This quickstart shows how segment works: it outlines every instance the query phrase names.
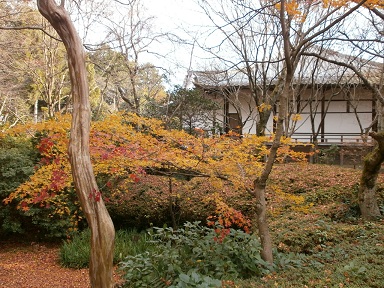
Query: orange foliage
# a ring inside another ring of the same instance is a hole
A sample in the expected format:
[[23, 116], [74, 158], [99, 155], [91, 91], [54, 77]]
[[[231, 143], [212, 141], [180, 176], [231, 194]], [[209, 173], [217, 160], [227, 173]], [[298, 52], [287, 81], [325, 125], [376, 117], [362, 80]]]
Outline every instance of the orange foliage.
[[244, 216], [241, 212], [233, 208], [228, 206], [220, 197], [215, 197], [216, 207], [215, 216], [208, 217], [208, 226], [214, 226], [218, 225], [223, 228], [238, 228], [244, 230], [244, 232], [249, 233], [251, 228], [251, 221]]
[[[363, 1], [359, 0], [322, 0], [321, 2], [309, 0], [308, 1], [288, 0], [285, 3], [285, 13], [291, 17], [295, 20], [299, 22], [304, 22], [307, 16], [304, 11], [307, 11], [307, 8], [321, 4], [324, 9], [331, 7], [337, 8], [342, 7], [349, 8], [351, 4], [359, 4]], [[384, 4], [383, 0], [368, 0], [363, 2], [362, 6], [368, 9], [384, 9]], [[281, 8], [281, 3], [279, 2], [275, 4], [275, 9], [280, 10]]]
[[[266, 145], [269, 139], [249, 135], [242, 138], [222, 136], [204, 137], [204, 133], [196, 133], [197, 136], [190, 135], [183, 131], [173, 130], [165, 130], [161, 121], [154, 119], [143, 118], [132, 114], [114, 114], [102, 121], [92, 122], [90, 145], [91, 159], [93, 163], [94, 172], [97, 179], [104, 179], [99, 183], [100, 191], [96, 191], [90, 196], [97, 201], [102, 197], [102, 192], [107, 190], [111, 193], [120, 193], [125, 189], [120, 185], [126, 181], [136, 182], [140, 181], [141, 175], [148, 173], [163, 174], [169, 176], [176, 174], [191, 177], [197, 176], [206, 177], [217, 191], [222, 191], [222, 187], [229, 183], [238, 190], [252, 189], [253, 181], [259, 174], [263, 166], [263, 161], [268, 155], [269, 151]], [[17, 201], [19, 209], [26, 211], [33, 206], [54, 208], [54, 214], [69, 216], [72, 212], [68, 207], [69, 198], [74, 197], [73, 182], [67, 153], [68, 139], [70, 124], [70, 116], [66, 115], [42, 123], [19, 126], [8, 132], [14, 135], [36, 135], [38, 139], [37, 147], [42, 157], [40, 163], [36, 168], [34, 175], [6, 198], [3, 202]], [[229, 222], [244, 228], [249, 226], [237, 211], [227, 206], [222, 202], [217, 202], [219, 221], [223, 221], [225, 227]], [[279, 155], [281, 161], [287, 158], [303, 160], [306, 155], [301, 153], [295, 153], [290, 148], [290, 139], [283, 139]], [[73, 219], [74, 227], [81, 217], [77, 210]]]
[[[368, 8], [369, 9], [380, 8], [384, 8], [384, 2], [381, 0], [368, 0], [364, 2], [363, 6]], [[334, 0], [330, 2], [335, 2], [336, 3], [331, 3], [333, 7], [334, 6], [344, 6], [349, 4], [347, 3], [354, 3], [358, 4], [362, 2], [361, 0], [337, 0], [339, 1]], [[331, 0], [327, 0], [329, 1]]]

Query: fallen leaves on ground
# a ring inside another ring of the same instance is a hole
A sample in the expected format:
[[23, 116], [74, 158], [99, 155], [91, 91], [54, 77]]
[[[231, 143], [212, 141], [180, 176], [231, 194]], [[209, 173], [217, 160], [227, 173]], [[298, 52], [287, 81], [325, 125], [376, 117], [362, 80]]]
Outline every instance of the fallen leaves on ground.
[[[85, 288], [90, 287], [90, 283], [88, 273], [88, 269], [73, 269], [61, 267], [59, 263], [59, 245], [55, 244], [45, 244], [33, 243], [29, 244], [19, 243], [6, 243], [0, 242], [0, 287], [5, 288], [51, 288], [55, 287], [62, 288]], [[114, 274], [115, 283], [120, 281], [118, 275]]]

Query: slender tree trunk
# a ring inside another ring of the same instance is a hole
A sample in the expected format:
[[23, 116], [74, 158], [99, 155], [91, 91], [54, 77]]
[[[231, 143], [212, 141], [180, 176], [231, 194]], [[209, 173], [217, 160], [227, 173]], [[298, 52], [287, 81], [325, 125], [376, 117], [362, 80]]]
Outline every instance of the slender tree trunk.
[[272, 241], [271, 236], [269, 231], [269, 227], [267, 219], [267, 206], [265, 194], [265, 183], [259, 183], [263, 181], [261, 181], [258, 179], [254, 181], [254, 196], [256, 200], [256, 220], [258, 227], [258, 233], [262, 247], [261, 254], [262, 259], [270, 263], [273, 263], [272, 245]]
[[261, 112], [259, 110], [259, 118], [257, 123], [256, 124], [256, 135], [259, 136], [265, 136], [265, 130], [269, 119], [271, 114], [273, 114], [269, 111], [265, 111]]
[[174, 208], [174, 202], [178, 201], [173, 197], [173, 184], [172, 179], [173, 178], [169, 177], [169, 183], [168, 181], [169, 187], [169, 210], [171, 218], [172, 223], [172, 227], [173, 229], [177, 229], [177, 225], [175, 213]]
[[36, 99], [34, 103], [34, 122], [37, 123], [38, 123], [38, 99]]
[[272, 243], [267, 220], [267, 210], [265, 192], [267, 181], [272, 170], [277, 154], [278, 149], [281, 143], [281, 138], [284, 134], [284, 123], [286, 122], [288, 97], [291, 93], [290, 88], [294, 73], [295, 66], [292, 48], [289, 39], [290, 39], [289, 32], [285, 18], [285, 1], [281, 0], [280, 17], [280, 21], [283, 35], [285, 63], [285, 73], [281, 76], [283, 80], [282, 85], [277, 92], [276, 100], [279, 100], [278, 109], [278, 118], [276, 124], [276, 130], [268, 158], [261, 174], [254, 182], [254, 189], [253, 194], [256, 199], [256, 212], [259, 235], [262, 247], [261, 255], [264, 260], [270, 263], [273, 263]]
[[377, 131], [384, 131], [384, 104], [380, 102], [379, 102], [377, 106], [377, 111], [376, 111], [378, 115], [377, 127]]
[[384, 159], [384, 132], [378, 133], [371, 132], [369, 135], [378, 142], [377, 143], [373, 151], [367, 154], [364, 160], [363, 165], [363, 170], [360, 182], [359, 193], [358, 197], [360, 210], [362, 215], [362, 218], [366, 220], [373, 220], [381, 215], [377, 201], [376, 194], [376, 187], [377, 189], [376, 181], [381, 168], [381, 164], [383, 163]]
[[269, 176], [271, 172], [277, 155], [277, 151], [280, 146], [284, 130], [284, 124], [286, 116], [287, 106], [286, 107], [287, 99], [287, 95], [289, 95], [289, 89], [290, 77], [287, 77], [287, 81], [279, 98], [279, 105], [278, 118], [276, 128], [276, 132], [268, 157], [261, 175], [254, 181], [254, 188], [253, 195], [256, 200], [256, 215], [258, 227], [258, 232], [260, 239], [262, 248], [261, 255], [264, 260], [270, 263], [273, 263], [272, 244], [272, 240], [270, 235], [267, 217], [267, 208], [265, 190]]
[[76, 191], [80, 201], [82, 209], [85, 215], [91, 230], [91, 245], [90, 268], [89, 272], [91, 285], [94, 288], [109, 288], [113, 287], [113, 255], [115, 230], [111, 219], [102, 199], [97, 186], [91, 163], [89, 149], [90, 115], [89, 90], [88, 85], [84, 51], [81, 41], [68, 14], [64, 8], [64, 0], [62, 0], [60, 5], [57, 5], [54, 0], [37, 0], [38, 7], [40, 12], [52, 25], [62, 39], [67, 51], [73, 99], [73, 108], [72, 123], [69, 147], [69, 154]]

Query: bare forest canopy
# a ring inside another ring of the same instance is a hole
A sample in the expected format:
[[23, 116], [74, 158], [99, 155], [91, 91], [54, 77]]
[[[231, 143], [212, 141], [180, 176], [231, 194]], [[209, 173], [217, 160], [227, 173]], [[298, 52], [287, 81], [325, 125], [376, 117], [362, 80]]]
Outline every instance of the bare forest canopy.
[[[186, 104], [185, 96], [180, 96], [180, 90], [193, 88], [193, 70], [228, 75], [220, 81], [231, 83], [240, 81], [262, 96], [256, 99], [257, 109], [268, 107], [276, 100], [275, 94], [267, 93], [267, 87], [280, 82], [285, 70], [283, 44], [278, 11], [280, 5], [270, 1], [196, 1], [188, 4], [189, 10], [183, 11], [168, 1], [163, 4], [175, 11], [153, 11], [157, 8], [146, 0], [125, 1], [96, 1], [66, 1], [66, 6], [82, 37], [87, 53], [87, 64], [92, 114], [93, 119], [100, 119], [108, 114], [123, 110], [137, 113], [141, 115], [159, 117], [164, 114], [171, 119], [179, 115], [178, 125], [185, 128], [191, 127], [191, 122], [198, 123], [207, 118], [196, 116], [214, 108], [212, 103], [196, 106], [181, 120], [180, 111]], [[358, 82], [370, 86], [380, 86], [382, 82], [383, 16], [380, 1], [326, 1], [288, 2], [286, 11], [289, 39], [294, 57], [290, 60], [296, 65], [295, 82], [306, 83], [312, 81], [314, 75], [322, 78], [322, 83], [331, 78], [333, 83]], [[0, 122], [9, 126], [19, 122], [38, 121], [51, 117], [56, 113], [66, 113], [72, 110], [69, 77], [64, 47], [56, 33], [38, 12], [34, 1], [1, 1], [0, 29], [1, 45], [0, 77], [3, 84], [0, 88]], [[182, 23], [180, 13], [199, 15], [200, 23]], [[347, 12], [357, 4], [362, 6], [352, 13]], [[168, 23], [164, 21], [164, 13], [170, 14]], [[180, 68], [167, 66], [177, 61]], [[381, 91], [376, 91], [378, 99], [382, 99]], [[174, 88], [172, 80], [178, 79]], [[332, 55], [326, 51], [335, 51]], [[332, 69], [325, 68], [332, 65]]]

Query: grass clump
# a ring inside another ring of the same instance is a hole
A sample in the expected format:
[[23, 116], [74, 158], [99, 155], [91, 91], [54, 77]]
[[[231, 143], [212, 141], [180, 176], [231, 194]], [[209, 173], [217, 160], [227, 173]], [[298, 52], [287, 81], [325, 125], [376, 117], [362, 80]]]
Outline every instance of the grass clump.
[[[60, 262], [62, 266], [77, 269], [89, 267], [90, 249], [90, 229], [85, 229], [85, 230], [74, 235], [70, 241], [64, 241], [60, 249]], [[148, 251], [152, 248], [153, 244], [146, 240], [148, 236], [145, 232], [138, 232], [134, 230], [129, 231], [125, 230], [116, 231], [114, 257], [114, 263], [117, 264], [128, 255], [134, 255]]]

